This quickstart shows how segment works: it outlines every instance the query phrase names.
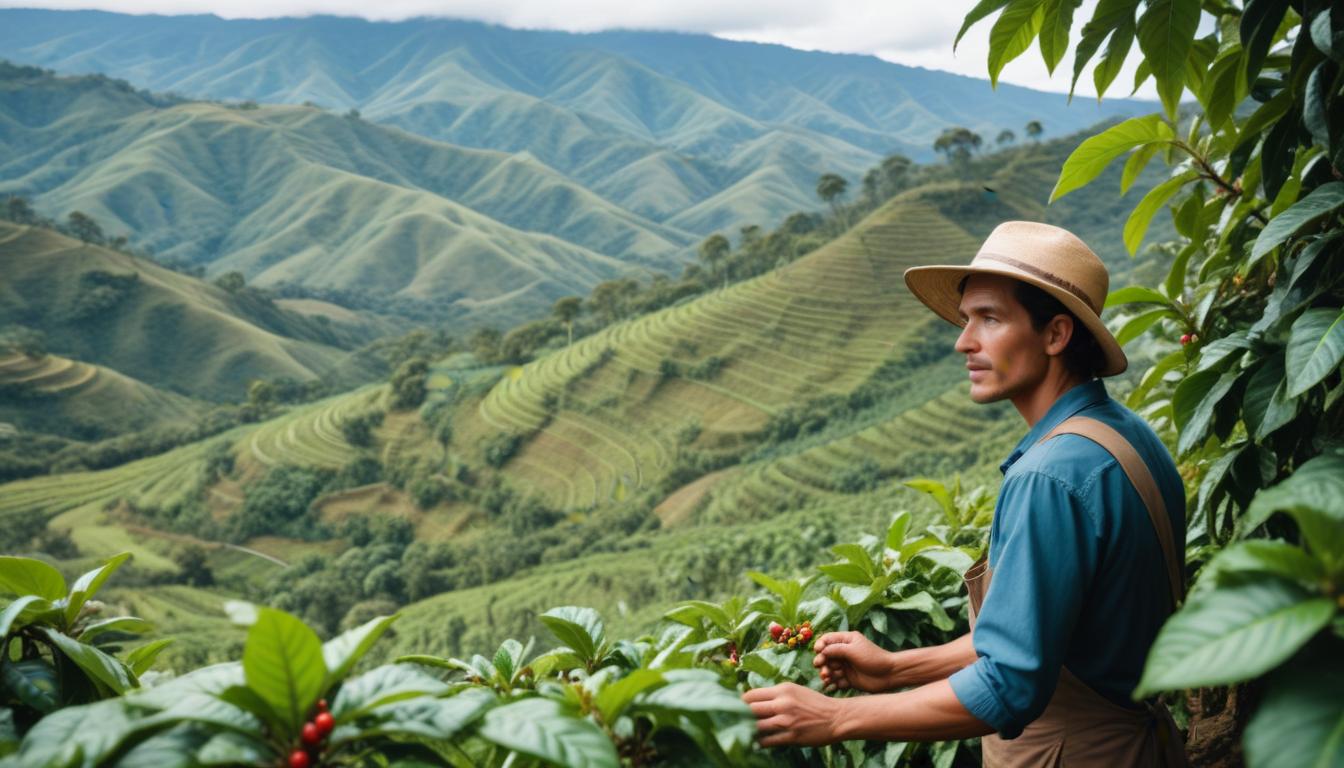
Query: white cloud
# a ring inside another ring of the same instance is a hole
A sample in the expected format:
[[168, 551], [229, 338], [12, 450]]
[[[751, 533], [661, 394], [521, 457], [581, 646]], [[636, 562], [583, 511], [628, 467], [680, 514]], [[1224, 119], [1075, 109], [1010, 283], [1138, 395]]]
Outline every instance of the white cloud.
[[[622, 0], [437, 0], [381, 0], [373, 5], [364, 0], [18, 0], [0, 0], [0, 5], [62, 9], [96, 9], [132, 13], [213, 13], [225, 18], [254, 18], [324, 14], [359, 16], [375, 20], [400, 20], [417, 16], [441, 16], [484, 21], [517, 28], [592, 31], [616, 28], [671, 30], [712, 34], [728, 39], [778, 43], [802, 49], [875, 55], [889, 61], [987, 78], [988, 34], [994, 18], [983, 20], [966, 34], [954, 55], [952, 42], [966, 12], [975, 4], [971, 1], [932, 3], [922, 0], [833, 0], [821, 4], [811, 0], [682, 0], [657, 2]], [[1072, 72], [1072, 56], [1068, 55], [1051, 77], [1034, 47], [1004, 69], [1000, 81], [1044, 90], [1068, 91]], [[1137, 47], [1109, 93], [1114, 96], [1127, 95], [1138, 59]], [[1083, 22], [1090, 17], [1097, 0], [1087, 0], [1075, 15], [1074, 41]], [[1079, 79], [1078, 95], [1095, 96], [1090, 69]], [[1153, 99], [1154, 93], [1150, 82], [1137, 95]]]

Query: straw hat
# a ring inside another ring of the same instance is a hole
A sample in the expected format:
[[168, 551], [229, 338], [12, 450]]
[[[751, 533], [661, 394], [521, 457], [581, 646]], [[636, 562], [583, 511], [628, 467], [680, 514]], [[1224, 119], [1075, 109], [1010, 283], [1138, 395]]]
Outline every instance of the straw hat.
[[1040, 288], [1059, 300], [1092, 332], [1106, 358], [1100, 376], [1114, 376], [1127, 368], [1127, 357], [1099, 316], [1108, 293], [1109, 277], [1104, 264], [1081, 239], [1064, 229], [1043, 223], [1009, 220], [993, 230], [968, 266], [937, 265], [909, 268], [904, 273], [906, 284], [914, 295], [941, 317], [959, 326], [965, 325], [959, 316], [960, 294], [957, 287], [963, 278], [972, 274], [992, 274], [1017, 279]]

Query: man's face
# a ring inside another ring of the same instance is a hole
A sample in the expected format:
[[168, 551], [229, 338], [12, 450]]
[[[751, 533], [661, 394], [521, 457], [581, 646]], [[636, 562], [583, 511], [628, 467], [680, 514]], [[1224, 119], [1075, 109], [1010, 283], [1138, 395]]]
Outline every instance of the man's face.
[[1039, 333], [1032, 327], [1029, 314], [1014, 296], [1013, 279], [989, 275], [973, 275], [968, 279], [959, 307], [959, 314], [966, 324], [955, 345], [956, 351], [966, 355], [973, 401], [983, 404], [1011, 398], [1036, 388], [1047, 374], [1049, 362], [1044, 334], [1049, 325]]

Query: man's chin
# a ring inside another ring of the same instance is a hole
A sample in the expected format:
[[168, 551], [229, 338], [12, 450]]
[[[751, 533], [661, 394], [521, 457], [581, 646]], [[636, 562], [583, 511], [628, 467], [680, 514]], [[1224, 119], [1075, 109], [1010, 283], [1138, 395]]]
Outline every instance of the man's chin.
[[1004, 399], [1004, 394], [998, 390], [981, 384], [972, 384], [970, 391], [970, 397], [972, 401], [978, 404], [989, 404]]

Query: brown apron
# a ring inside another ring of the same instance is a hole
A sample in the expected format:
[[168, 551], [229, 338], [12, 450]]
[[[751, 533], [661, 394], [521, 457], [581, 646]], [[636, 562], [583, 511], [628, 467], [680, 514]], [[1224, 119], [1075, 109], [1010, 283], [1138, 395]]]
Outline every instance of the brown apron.
[[[1011, 741], [992, 734], [982, 738], [983, 765], [992, 768], [1020, 768], [1154, 766], [1186, 766], [1182, 740], [1165, 706], [1155, 702], [1136, 708], [1121, 707], [1090, 688], [1067, 669], [1062, 667], [1057, 687], [1044, 712]], [[1063, 433], [1083, 435], [1102, 446], [1114, 456], [1144, 501], [1155, 528], [1166, 560], [1173, 608], [1181, 602], [1183, 581], [1165, 504], [1149, 470], [1130, 443], [1114, 429], [1094, 419], [1074, 415], [1042, 438], [1041, 442]], [[970, 602], [970, 622], [972, 629], [993, 575], [985, 557], [981, 557], [964, 575]]]

